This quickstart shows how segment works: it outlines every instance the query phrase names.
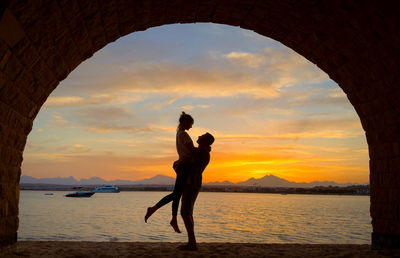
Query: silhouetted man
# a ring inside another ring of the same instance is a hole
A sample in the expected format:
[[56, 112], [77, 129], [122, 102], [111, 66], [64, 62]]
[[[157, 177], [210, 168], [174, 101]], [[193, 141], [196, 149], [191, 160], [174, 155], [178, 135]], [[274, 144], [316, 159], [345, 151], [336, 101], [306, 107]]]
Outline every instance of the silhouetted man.
[[197, 243], [195, 237], [194, 231], [193, 210], [194, 204], [198, 195], [202, 182], [202, 174], [204, 170], [210, 161], [210, 157], [211, 145], [214, 141], [214, 138], [211, 134], [207, 133], [206, 134], [199, 136], [197, 141], [198, 145], [194, 153], [195, 157], [195, 163], [192, 170], [189, 174], [188, 182], [185, 186], [182, 198], [181, 215], [183, 219], [188, 235], [188, 243], [179, 247], [179, 249], [184, 250], [198, 250]]

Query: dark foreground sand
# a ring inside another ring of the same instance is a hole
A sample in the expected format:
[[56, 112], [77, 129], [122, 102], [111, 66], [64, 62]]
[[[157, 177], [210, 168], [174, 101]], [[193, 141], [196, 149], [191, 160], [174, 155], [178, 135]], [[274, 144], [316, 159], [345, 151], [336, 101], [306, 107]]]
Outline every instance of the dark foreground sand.
[[315, 244], [247, 244], [225, 243], [199, 243], [199, 251], [195, 252], [191, 251], [180, 251], [175, 248], [183, 243], [158, 243], [136, 242], [71, 242], [49, 241], [21, 241], [13, 246], [1, 249], [0, 257], [400, 257], [400, 250], [390, 250], [372, 251], [370, 245], [339, 245], [331, 244], [327, 245]]

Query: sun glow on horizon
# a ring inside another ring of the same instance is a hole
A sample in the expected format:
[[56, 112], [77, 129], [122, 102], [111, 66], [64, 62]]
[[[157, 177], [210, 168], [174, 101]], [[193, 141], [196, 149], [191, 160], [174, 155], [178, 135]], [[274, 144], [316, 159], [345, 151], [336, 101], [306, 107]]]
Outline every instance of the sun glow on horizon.
[[270, 174], [295, 182], [328, 181], [365, 183], [369, 181], [368, 150], [364, 132], [356, 113], [343, 92], [326, 74], [297, 53], [277, 42], [249, 31], [229, 26], [210, 24], [187, 24], [162, 26], [126, 36], [107, 46], [83, 63], [64, 80], [50, 96], [36, 118], [25, 149], [22, 174], [37, 177], [64, 177], [73, 176], [78, 179], [96, 176], [109, 180], [139, 180], [159, 174], [176, 177], [171, 165], [177, 158], [175, 147], [175, 135], [178, 117], [182, 110], [194, 116], [195, 124], [189, 133], [195, 143], [198, 136], [207, 131], [213, 134], [216, 140], [212, 147], [211, 161], [203, 176], [204, 182], [223, 181], [240, 182], [252, 177], [257, 178]]

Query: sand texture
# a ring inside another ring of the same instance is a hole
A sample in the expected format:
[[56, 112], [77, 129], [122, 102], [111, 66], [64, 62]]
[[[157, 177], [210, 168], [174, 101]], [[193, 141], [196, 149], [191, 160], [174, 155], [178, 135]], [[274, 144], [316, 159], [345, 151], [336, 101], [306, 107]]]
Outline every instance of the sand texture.
[[137, 242], [72, 242], [50, 241], [21, 241], [11, 246], [1, 249], [0, 257], [400, 257], [400, 250], [371, 250], [370, 245], [342, 245], [330, 244], [326, 245], [318, 244], [261, 244], [239, 243], [199, 243], [199, 251], [181, 251], [176, 249], [181, 243], [159, 243]]

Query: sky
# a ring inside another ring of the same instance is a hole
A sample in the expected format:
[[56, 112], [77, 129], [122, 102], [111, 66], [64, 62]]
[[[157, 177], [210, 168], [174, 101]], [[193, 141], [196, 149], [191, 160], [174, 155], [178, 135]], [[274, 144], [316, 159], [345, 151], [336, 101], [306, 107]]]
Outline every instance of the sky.
[[195, 143], [198, 136], [206, 132], [213, 134], [216, 140], [212, 147], [211, 161], [203, 175], [203, 182], [222, 181], [240, 182], [251, 177], [258, 178], [271, 174], [296, 182], [305, 182], [330, 180], [342, 183], [348, 182], [365, 183], [369, 181], [368, 150], [365, 135], [358, 116], [342, 90], [326, 73], [297, 53], [278, 42], [250, 31], [235, 27], [223, 25], [199, 23], [167, 25], [133, 33], [107, 45], [81, 64], [52, 92], [36, 118], [25, 148], [21, 174], [37, 177], [73, 177], [78, 178], [100, 177], [109, 180], [119, 179], [138, 180], [160, 174], [175, 177], [171, 164], [178, 158], [175, 145], [176, 130], [180, 113], [184, 111], [192, 115], [195, 121], [193, 127], [188, 133]]

